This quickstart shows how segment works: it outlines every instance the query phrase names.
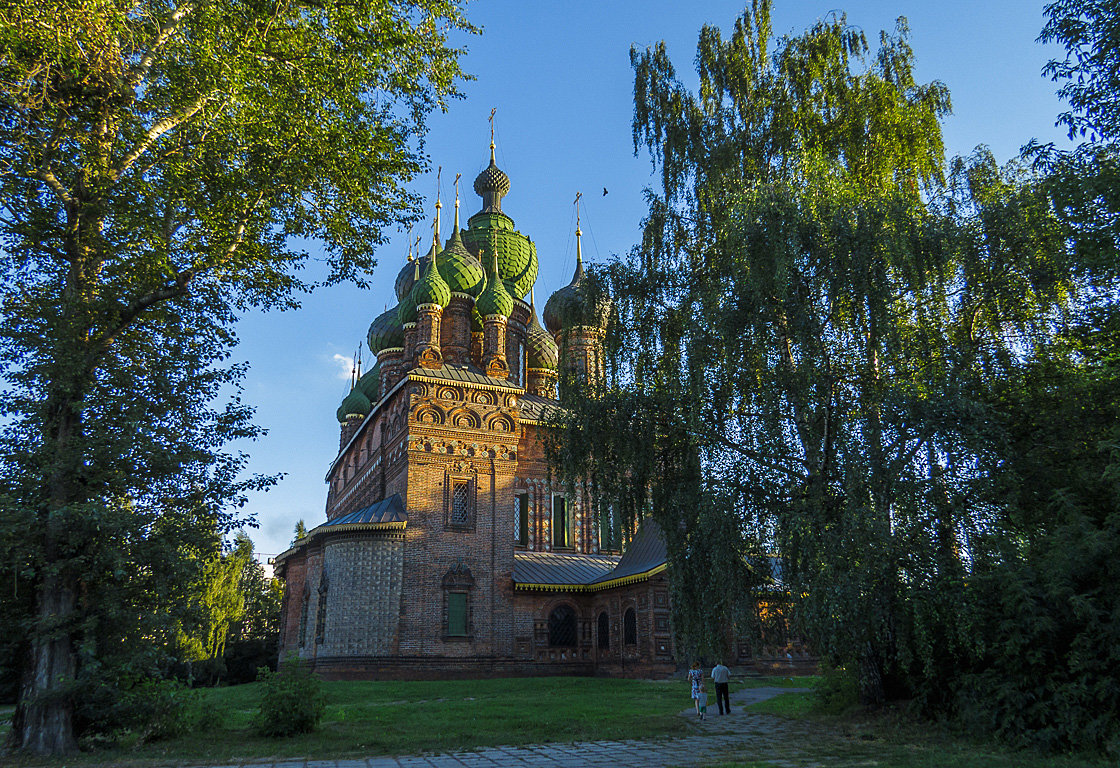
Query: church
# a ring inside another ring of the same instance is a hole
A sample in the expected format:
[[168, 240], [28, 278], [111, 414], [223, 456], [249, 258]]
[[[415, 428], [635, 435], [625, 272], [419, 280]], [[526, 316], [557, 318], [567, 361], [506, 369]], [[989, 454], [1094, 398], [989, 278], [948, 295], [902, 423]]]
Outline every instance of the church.
[[550, 480], [542, 442], [550, 410], [563, 406], [557, 399], [558, 369], [584, 377], [602, 376], [602, 339], [610, 306], [585, 306], [579, 221], [576, 225], [576, 268], [571, 283], [550, 296], [538, 321], [533, 288], [538, 271], [537, 248], [502, 208], [511, 180], [496, 166], [492, 140], [489, 164], [473, 182], [482, 206], [460, 229], [458, 193], [452, 234], [442, 242], [437, 208], [432, 247], [423, 257], [409, 258], [394, 281], [398, 304], [371, 321], [367, 343], [377, 362], [358, 377], [336, 413], [341, 429], [340, 450], [328, 469], [326, 519], [275, 559], [276, 574], [285, 582], [280, 645], [281, 660], [295, 654], [325, 678], [369, 679], [507, 675], [592, 674], [651, 677], [670, 674], [675, 668], [665, 548], [657, 528], [648, 521], [630, 538], [612, 520], [598, 519], [587, 493]]

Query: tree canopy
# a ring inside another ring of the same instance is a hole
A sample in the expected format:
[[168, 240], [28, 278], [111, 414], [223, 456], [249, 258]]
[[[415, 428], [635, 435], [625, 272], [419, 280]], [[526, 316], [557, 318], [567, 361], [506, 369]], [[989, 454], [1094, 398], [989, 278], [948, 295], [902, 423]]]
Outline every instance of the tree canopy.
[[[741, 15], [727, 39], [715, 26], [701, 29], [695, 60], [699, 85], [693, 92], [680, 81], [662, 45], [630, 52], [635, 74], [634, 149], [648, 152], [659, 174], [639, 246], [598, 272], [601, 289], [610, 291], [616, 313], [608, 333], [610, 376], [559, 418], [551, 459], [566, 478], [590, 477], [594, 489], [631, 518], [651, 513], [666, 532], [674, 593], [674, 628], [683, 653], [705, 653], [726, 643], [729, 625], [749, 636], [751, 610], [777, 587], [789, 598], [786, 620], [826, 662], [848, 669], [867, 704], [905, 696], [927, 713], [982, 716], [1009, 736], [1054, 748], [1109, 747], [1104, 723], [1115, 724], [1119, 710], [1109, 696], [1103, 712], [1088, 705], [1114, 666], [1110, 651], [1082, 647], [1111, 606], [1098, 589], [1108, 570], [1099, 558], [1113, 547], [1108, 405], [1054, 412], [1045, 405], [1064, 392], [1111, 392], [1115, 241], [1101, 235], [1112, 222], [1100, 204], [1116, 191], [1107, 180], [1091, 195], [1061, 198], [1059, 171], [1084, 184], [1084, 174], [1013, 162], [1001, 167], [986, 149], [946, 161], [939, 125], [951, 106], [943, 84], [917, 82], [904, 19], [875, 48], [838, 13], [797, 35], [774, 37], [766, 0], [757, 0]], [[1010, 638], [1020, 627], [1036, 643], [1058, 626], [1077, 651], [1047, 641], [1051, 673]], [[1090, 461], [1092, 480], [1036, 441], [1047, 439]], [[1047, 594], [1087, 601], [1076, 617], [1055, 615]], [[781, 583], [766, 585], [764, 552], [779, 555]], [[1048, 674], [1044, 695], [1028, 708], [1030, 684]], [[1050, 12], [1082, 17], [1084, 5], [1053, 3]], [[1101, 673], [1077, 674], [1073, 665], [1091, 660]], [[1106, 442], [1068, 446], [1075, 433]], [[1072, 574], [1073, 562], [1102, 564]], [[1077, 702], [1059, 716], [1057, 701]], [[762, 643], [780, 637], [764, 626]]]
[[[0, 7], [0, 349], [5, 380], [3, 433], [5, 544], [4, 564], [22, 585], [26, 659], [13, 741], [38, 753], [56, 753], [73, 748], [73, 706], [91, 675], [104, 677], [110, 648], [125, 648], [125, 637], [162, 638], [176, 622], [162, 620], [159, 634], [138, 627], [182, 604], [174, 586], [198, 582], [176, 569], [196, 569], [216, 552], [220, 537], [238, 524], [235, 511], [247, 490], [268, 480], [238, 478], [243, 459], [222, 452], [226, 440], [257, 435], [236, 390], [240, 370], [226, 363], [236, 309], [295, 305], [298, 291], [322, 282], [364, 279], [385, 227], [415, 215], [416, 200], [404, 187], [425, 165], [422, 146], [426, 115], [455, 97], [463, 76], [450, 35], [474, 32], [454, 0], [259, 3], [236, 0], [108, 2], [18, 0]], [[316, 238], [326, 251], [324, 276], [300, 277], [309, 255], [299, 249], [301, 238]], [[118, 677], [141, 674], [134, 659], [112, 667]], [[226, 407], [212, 408], [216, 398], [232, 394]]]

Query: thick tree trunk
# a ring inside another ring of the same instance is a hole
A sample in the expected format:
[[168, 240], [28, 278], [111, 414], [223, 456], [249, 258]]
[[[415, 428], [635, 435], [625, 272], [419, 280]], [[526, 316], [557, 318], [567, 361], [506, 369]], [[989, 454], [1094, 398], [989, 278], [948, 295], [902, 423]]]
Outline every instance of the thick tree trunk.
[[40, 630], [34, 634], [30, 656], [30, 665], [24, 677], [13, 733], [17, 746], [36, 755], [58, 755], [73, 752], [76, 748], [73, 732], [71, 686], [77, 670], [68, 626], [75, 609], [75, 593], [58, 575], [48, 575], [40, 586], [38, 595], [37, 620]]

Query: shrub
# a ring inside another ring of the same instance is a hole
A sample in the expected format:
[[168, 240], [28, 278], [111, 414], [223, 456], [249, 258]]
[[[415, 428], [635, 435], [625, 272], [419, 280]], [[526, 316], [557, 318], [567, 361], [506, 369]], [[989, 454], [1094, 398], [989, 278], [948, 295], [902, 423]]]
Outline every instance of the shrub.
[[180, 736], [195, 728], [203, 710], [196, 693], [174, 680], [146, 679], [118, 687], [103, 685], [93, 688], [82, 699], [76, 713], [77, 725], [85, 744], [95, 746], [111, 746], [132, 745]]
[[817, 711], [827, 714], [839, 714], [858, 703], [858, 691], [857, 682], [854, 675], [844, 666], [832, 667], [822, 665], [822, 675], [814, 691], [814, 695]]
[[259, 711], [254, 724], [259, 733], [266, 736], [284, 736], [309, 732], [315, 729], [324, 712], [325, 700], [319, 680], [302, 661], [289, 654], [275, 674], [265, 666], [258, 670], [258, 680], [263, 683]]

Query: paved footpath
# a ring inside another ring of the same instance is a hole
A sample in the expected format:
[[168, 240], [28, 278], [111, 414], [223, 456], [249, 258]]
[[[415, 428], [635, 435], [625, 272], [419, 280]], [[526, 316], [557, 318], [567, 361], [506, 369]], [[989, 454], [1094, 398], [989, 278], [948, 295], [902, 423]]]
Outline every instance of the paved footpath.
[[[746, 706], [780, 694], [811, 690], [802, 688], [756, 688], [739, 691], [731, 695], [732, 712], [721, 717], [712, 699], [705, 722], [696, 721], [697, 733], [686, 737], [644, 740], [584, 742], [483, 748], [475, 751], [341, 760], [289, 760], [272, 763], [253, 762], [212, 768], [496, 768], [675, 768], [735, 759], [761, 761], [779, 768], [810, 768], [816, 763], [802, 761], [799, 747], [813, 737], [808, 726], [802, 722], [745, 712]], [[694, 709], [682, 711], [681, 716], [697, 720]]]

